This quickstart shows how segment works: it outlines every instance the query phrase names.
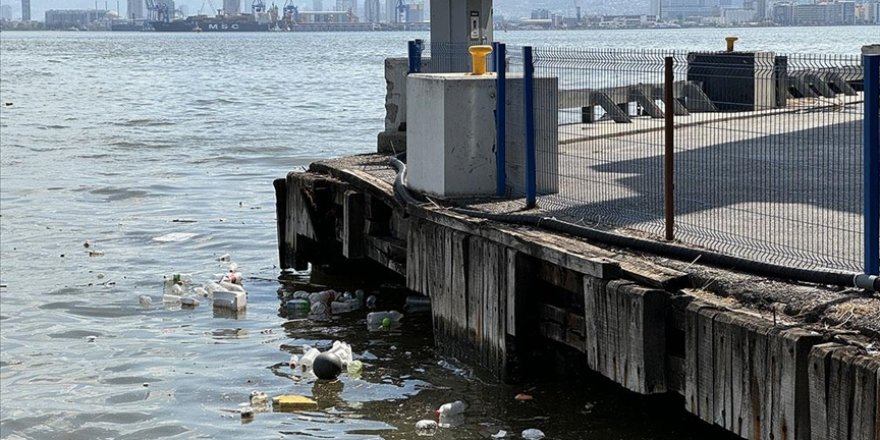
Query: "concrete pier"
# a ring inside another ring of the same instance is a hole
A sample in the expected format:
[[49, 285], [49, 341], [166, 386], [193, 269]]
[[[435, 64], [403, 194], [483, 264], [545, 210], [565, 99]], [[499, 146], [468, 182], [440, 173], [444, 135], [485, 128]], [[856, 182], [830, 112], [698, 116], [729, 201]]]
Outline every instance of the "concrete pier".
[[435, 204], [406, 204], [394, 196], [395, 171], [381, 155], [366, 155], [314, 163], [306, 173], [294, 172], [276, 182], [280, 262], [284, 269], [312, 264], [377, 264], [404, 278], [408, 288], [431, 298], [435, 338], [442, 353], [470, 363], [491, 377], [510, 382], [528, 374], [531, 354], [550, 347], [573, 360], [577, 368], [593, 370], [633, 392], [642, 394], [671, 393], [680, 395], [685, 411], [746, 439], [819, 439], [880, 440], [880, 298], [849, 290], [770, 279], [684, 262], [674, 261], [530, 227], [488, 221], [458, 214]]

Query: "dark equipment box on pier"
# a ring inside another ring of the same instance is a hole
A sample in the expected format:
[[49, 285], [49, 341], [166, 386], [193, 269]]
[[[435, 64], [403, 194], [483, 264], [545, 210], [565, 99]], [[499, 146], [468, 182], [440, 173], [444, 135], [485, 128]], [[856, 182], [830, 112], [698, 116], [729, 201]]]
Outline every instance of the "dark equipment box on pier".
[[774, 108], [784, 107], [786, 99], [787, 57], [776, 56], [768, 52], [724, 52], [702, 53], [690, 52], [688, 58], [687, 81], [697, 83], [702, 90], [719, 111], [753, 111]]

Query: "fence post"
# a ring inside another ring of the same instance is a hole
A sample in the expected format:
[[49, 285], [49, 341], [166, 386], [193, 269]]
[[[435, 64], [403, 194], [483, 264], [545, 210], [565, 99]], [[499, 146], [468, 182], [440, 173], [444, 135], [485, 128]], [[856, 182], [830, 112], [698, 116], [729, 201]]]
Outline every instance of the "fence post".
[[534, 68], [532, 47], [526, 45], [523, 49], [524, 79], [524, 104], [525, 126], [525, 179], [526, 201], [526, 208], [529, 209], [536, 207], [536, 150], [534, 102]]
[[665, 91], [664, 89], [665, 143], [664, 155], [665, 163], [664, 170], [665, 174], [664, 185], [665, 237], [669, 241], [674, 240], [674, 111], [675, 107], [673, 83], [674, 85], [673, 57], [665, 57]]
[[502, 43], [494, 42], [494, 54], [496, 77], [496, 190], [496, 195], [503, 196], [506, 192], [506, 61], [506, 45]]
[[878, 113], [880, 113], [880, 71], [880, 55], [875, 55], [864, 54], [863, 58], [864, 70], [864, 161], [864, 219], [865, 223], [864, 238], [865, 274], [880, 275], [880, 123]]
[[423, 46], [423, 40], [419, 39], [408, 41], [408, 56], [409, 66], [408, 73], [419, 73], [421, 70], [421, 62]]

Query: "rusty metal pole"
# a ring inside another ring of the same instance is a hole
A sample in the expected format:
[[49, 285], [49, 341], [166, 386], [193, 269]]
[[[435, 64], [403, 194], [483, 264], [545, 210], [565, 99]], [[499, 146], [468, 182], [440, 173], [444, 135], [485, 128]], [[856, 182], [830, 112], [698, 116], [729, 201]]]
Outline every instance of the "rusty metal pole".
[[674, 113], [675, 106], [673, 88], [674, 77], [673, 68], [673, 57], [665, 57], [665, 92], [664, 96], [665, 126], [664, 132], [665, 136], [664, 166], [665, 170], [664, 195], [665, 209], [665, 238], [670, 241], [674, 239], [674, 157]]

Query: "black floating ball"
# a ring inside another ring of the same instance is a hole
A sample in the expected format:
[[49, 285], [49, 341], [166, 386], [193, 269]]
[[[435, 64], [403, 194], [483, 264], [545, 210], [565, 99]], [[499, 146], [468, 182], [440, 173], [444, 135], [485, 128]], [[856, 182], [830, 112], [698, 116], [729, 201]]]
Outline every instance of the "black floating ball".
[[321, 353], [313, 360], [313, 371], [318, 378], [328, 380], [336, 379], [342, 370], [342, 362], [339, 357], [331, 353]]

